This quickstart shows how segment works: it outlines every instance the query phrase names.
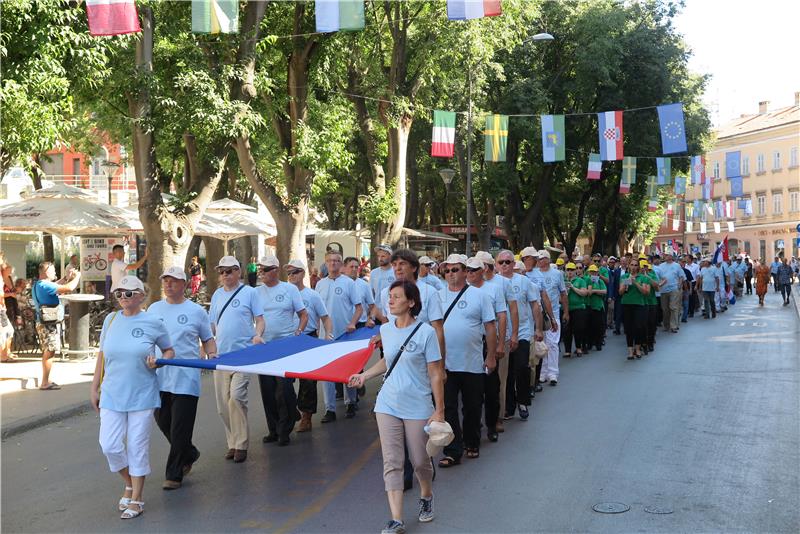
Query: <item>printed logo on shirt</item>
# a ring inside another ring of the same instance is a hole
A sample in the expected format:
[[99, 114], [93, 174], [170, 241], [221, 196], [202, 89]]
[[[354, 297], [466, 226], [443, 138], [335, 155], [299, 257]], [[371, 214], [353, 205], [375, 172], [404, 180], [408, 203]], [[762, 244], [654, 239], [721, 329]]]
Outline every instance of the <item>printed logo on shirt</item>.
[[309, 308], [310, 306], [310, 302], [304, 299], [302, 301], [304, 305], [305, 308]]
[[410, 352], [414, 352], [416, 350], [417, 346], [417, 344], [412, 340], [407, 343], [406, 345], [406, 351]]
[[342, 295], [343, 291], [344, 290], [340, 287], [336, 287], [334, 292], [338, 297], [338, 295]]
[[233, 308], [237, 308], [240, 306], [240, 302], [238, 299], [234, 299], [231, 303], [231, 307]]
[[177, 319], [178, 324], [184, 325], [188, 323], [188, 316], [184, 314], [182, 314], [178, 316]]
[[141, 328], [136, 327], [138, 328], [134, 328], [131, 332], [132, 337], [137, 338], [141, 338], [144, 334], [144, 330]]
[[280, 303], [284, 301], [284, 295], [282, 294], [278, 294], [277, 296], [276, 294], [275, 301], [279, 303]]
[[513, 292], [515, 293], [519, 293], [521, 289], [520, 286], [513, 285]]
[[460, 300], [457, 305], [457, 308], [464, 310], [467, 306], [467, 302], [463, 300]]

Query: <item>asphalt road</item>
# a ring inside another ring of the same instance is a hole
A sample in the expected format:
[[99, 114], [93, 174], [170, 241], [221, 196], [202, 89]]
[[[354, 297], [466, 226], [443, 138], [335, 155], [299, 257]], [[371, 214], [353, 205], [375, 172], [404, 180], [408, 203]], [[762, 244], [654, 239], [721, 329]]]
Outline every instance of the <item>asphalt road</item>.
[[[756, 307], [751, 296], [714, 320], [693, 319], [677, 334], [659, 333], [656, 352], [640, 361], [626, 361], [622, 338], [611, 335], [605, 349], [580, 359], [562, 360], [561, 383], [537, 396], [529, 422], [509, 421], [498, 443], [483, 442], [480, 458], [438, 473], [435, 488], [437, 518], [425, 526], [416, 522], [416, 495], [407, 493], [405, 505], [408, 532], [699, 532], [800, 532], [800, 330], [795, 310], [780, 306], [779, 297], [770, 292], [765, 309]], [[154, 473], [145, 486], [146, 513], [135, 521], [121, 522], [115, 507], [123, 485], [117, 475], [110, 473], [97, 443], [98, 419], [91, 413], [23, 434], [2, 443], [2, 532], [378, 532], [389, 516], [382, 485], [380, 451], [375, 423], [369, 413], [371, 394], [355, 420], [344, 420], [328, 425], [315, 424], [313, 434], [299, 434], [286, 449], [260, 443], [265, 427], [257, 385], [252, 386], [250, 423], [254, 440], [247, 463], [236, 464], [223, 460], [224, 438], [206, 376], [195, 436], [202, 457], [180, 491], [167, 492], [160, 489], [167, 443], [154, 427], [151, 458]], [[593, 504], [616, 501], [631, 506], [628, 512], [611, 515], [592, 511]], [[647, 513], [652, 507], [668, 514]]]

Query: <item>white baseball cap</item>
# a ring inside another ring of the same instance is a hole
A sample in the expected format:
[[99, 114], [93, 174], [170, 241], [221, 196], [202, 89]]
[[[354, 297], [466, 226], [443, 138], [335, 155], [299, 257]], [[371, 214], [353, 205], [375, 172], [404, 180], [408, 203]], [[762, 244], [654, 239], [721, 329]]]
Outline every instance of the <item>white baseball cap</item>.
[[466, 265], [467, 261], [464, 255], [458, 254], [450, 254], [444, 262], [441, 263], [446, 264], [459, 264]]
[[144, 292], [145, 290], [143, 282], [135, 276], [128, 275], [122, 278], [112, 289], [112, 291], [120, 290], [139, 291]]
[[525, 271], [526, 269], [525, 264], [521, 261], [518, 260], [515, 262], [514, 269], [515, 270]]
[[546, 259], [550, 260], [552, 258], [551, 257], [550, 253], [546, 250], [543, 249], [538, 251], [538, 258], [541, 259]]
[[233, 267], [240, 268], [240, 265], [237, 259], [233, 256], [223, 256], [219, 261], [217, 267]]
[[538, 257], [538, 251], [533, 247], [525, 247], [520, 253], [520, 257], [521, 259], [527, 257]]
[[160, 277], [160, 279], [167, 277], [175, 278], [176, 279], [186, 281], [187, 279], [186, 274], [182, 267], [175, 266], [171, 266], [166, 269]]
[[489, 252], [485, 251], [478, 251], [474, 256], [485, 264], [495, 265], [495, 260]]
[[303, 271], [307, 270], [305, 265], [301, 260], [297, 259], [292, 259], [294, 260], [290, 260], [285, 266], [285, 269], [291, 269], [289, 268], [299, 269]]
[[426, 255], [419, 258], [419, 263], [422, 265], [430, 265], [435, 263], [435, 261], [428, 256]]
[[476, 257], [470, 257], [466, 262], [466, 267], [470, 269], [483, 269], [484, 267], [484, 262], [480, 259]]
[[432, 421], [428, 427], [428, 440], [426, 444], [426, 451], [428, 456], [435, 457], [442, 451], [444, 447], [450, 444], [454, 438], [454, 434], [451, 426], [446, 422]]
[[280, 263], [276, 256], [268, 255], [260, 258], [258, 262], [258, 265], [266, 267], [279, 267]]

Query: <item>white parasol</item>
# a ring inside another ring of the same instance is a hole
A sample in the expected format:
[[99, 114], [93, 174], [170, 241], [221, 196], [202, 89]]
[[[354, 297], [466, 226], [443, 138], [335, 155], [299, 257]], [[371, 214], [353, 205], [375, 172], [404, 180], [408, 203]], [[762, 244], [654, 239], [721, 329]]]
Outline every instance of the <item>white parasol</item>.
[[276, 235], [276, 229], [274, 225], [256, 213], [256, 208], [226, 198], [209, 203], [204, 216], [196, 228], [195, 235], [214, 237], [223, 241], [225, 254], [227, 254], [228, 241], [245, 236], [263, 234], [270, 236]]

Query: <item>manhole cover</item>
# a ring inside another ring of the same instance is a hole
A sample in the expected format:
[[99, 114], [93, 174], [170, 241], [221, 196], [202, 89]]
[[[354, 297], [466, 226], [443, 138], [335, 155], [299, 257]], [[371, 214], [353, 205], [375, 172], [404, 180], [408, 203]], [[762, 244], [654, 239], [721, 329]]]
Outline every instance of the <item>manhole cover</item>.
[[593, 510], [600, 513], [609, 514], [615, 514], [622, 513], [626, 512], [630, 510], [630, 506], [623, 503], [611, 502], [602, 502], [604, 503], [599, 503], [593, 506]]
[[669, 507], [663, 506], [648, 506], [644, 508], [645, 512], [653, 514], [673, 514], [673, 509]]

